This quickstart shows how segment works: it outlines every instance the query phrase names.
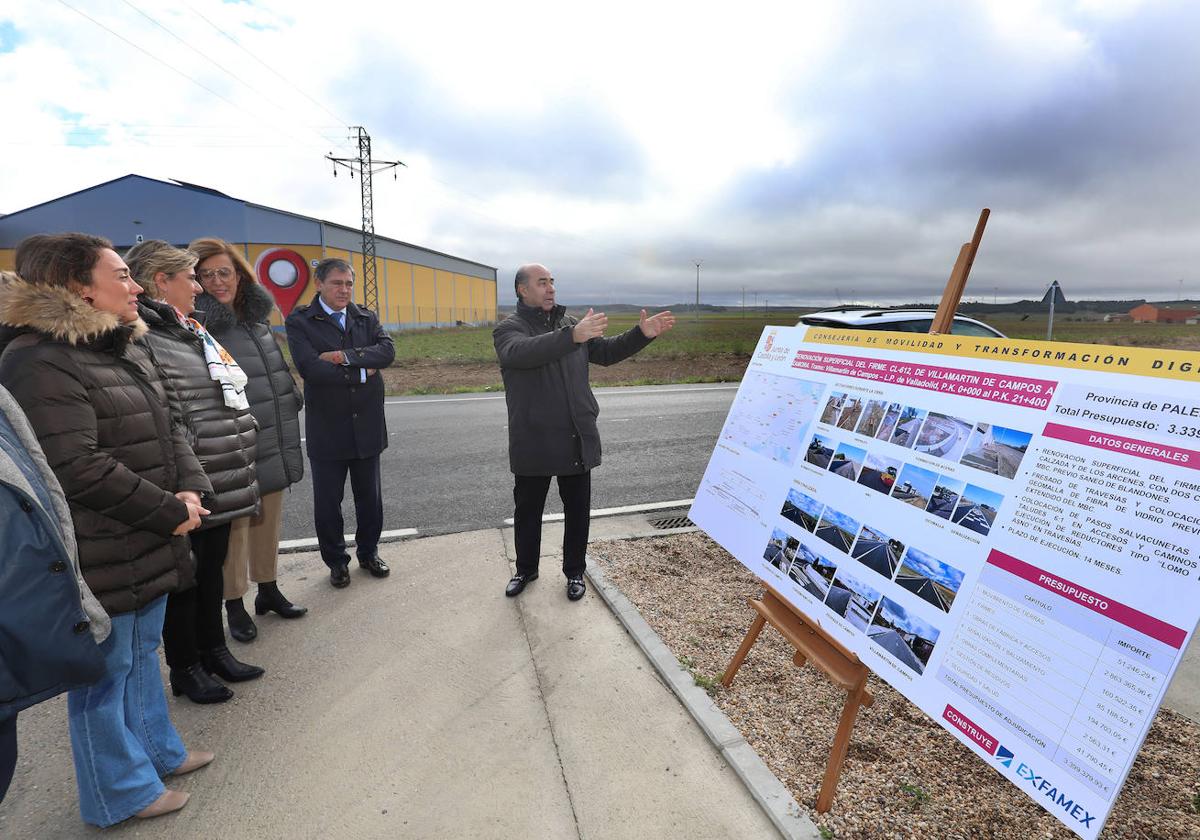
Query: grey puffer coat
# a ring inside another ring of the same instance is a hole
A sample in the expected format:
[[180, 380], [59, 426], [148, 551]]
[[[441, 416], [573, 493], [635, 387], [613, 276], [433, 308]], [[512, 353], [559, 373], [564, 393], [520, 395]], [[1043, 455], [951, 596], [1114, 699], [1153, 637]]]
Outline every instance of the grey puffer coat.
[[145, 347], [136, 340], [148, 330], [142, 321], [122, 325], [113, 314], [96, 310], [67, 289], [13, 279], [0, 286], [0, 380], [21, 406], [69, 503], [79, 549], [80, 565], [86, 582], [109, 615], [136, 611], [164, 594], [192, 585], [194, 568], [187, 539], [172, 534], [189, 516], [185, 505], [174, 494], [186, 490], [209, 496], [213, 489], [179, 427], [173, 427], [166, 393]]
[[226, 406], [220, 384], [210, 376], [201, 339], [180, 324], [172, 306], [143, 296], [139, 300], [139, 314], [150, 330], [144, 340], [163, 379], [174, 421], [185, 429], [188, 441], [213, 485], [214, 498], [205, 506], [212, 512], [204, 518], [201, 530], [256, 513], [260, 503], [255, 468], [257, 441], [257, 424], [249, 409], [239, 410]]
[[302, 479], [304, 472], [299, 415], [303, 399], [280, 348], [272, 335], [268, 319], [275, 304], [270, 292], [257, 283], [247, 283], [241, 310], [236, 313], [205, 292], [197, 297], [196, 308], [205, 315], [204, 326], [237, 361], [248, 377], [246, 393], [254, 416], [259, 425], [257, 447], [256, 470], [260, 494], [264, 496], [284, 489]]
[[579, 474], [601, 465], [601, 443], [597, 425], [599, 407], [589, 386], [589, 362], [609, 366], [630, 357], [651, 343], [637, 324], [622, 335], [576, 343], [571, 334], [577, 321], [560, 305], [547, 312], [518, 302], [516, 312], [494, 328], [493, 337], [505, 387], [508, 416], [510, 470], [517, 475], [546, 476]]

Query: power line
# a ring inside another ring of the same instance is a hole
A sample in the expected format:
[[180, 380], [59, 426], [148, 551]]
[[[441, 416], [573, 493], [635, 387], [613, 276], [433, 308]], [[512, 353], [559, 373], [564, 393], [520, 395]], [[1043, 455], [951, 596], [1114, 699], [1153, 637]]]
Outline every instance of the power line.
[[296, 85], [244, 46], [235, 38], [205, 16], [191, 5], [185, 1], [184, 5], [198, 17], [220, 34], [277, 77], [294, 90], [331, 116], [341, 125], [347, 125], [349, 121], [344, 119]]
[[[205, 56], [206, 61], [260, 97], [274, 108], [286, 113], [284, 108], [273, 101], [269, 96], [252, 85], [211, 57], [208, 53], [204, 53], [185, 39], [178, 35], [169, 28], [128, 0], [121, 1], [154, 25], [161, 29], [177, 41], [192, 51]], [[324, 142], [329, 142], [328, 138], [319, 135]]]

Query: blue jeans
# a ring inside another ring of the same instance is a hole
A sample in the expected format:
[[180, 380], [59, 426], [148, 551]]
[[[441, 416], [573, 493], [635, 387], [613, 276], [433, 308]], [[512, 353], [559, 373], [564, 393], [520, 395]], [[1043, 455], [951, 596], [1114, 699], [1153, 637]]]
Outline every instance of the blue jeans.
[[68, 692], [68, 722], [83, 821], [103, 828], [124, 821], [155, 801], [166, 790], [160, 779], [178, 768], [187, 757], [186, 749], [169, 718], [158, 655], [167, 597], [163, 596], [136, 611], [112, 616], [112, 633], [101, 647], [107, 674], [93, 686]]

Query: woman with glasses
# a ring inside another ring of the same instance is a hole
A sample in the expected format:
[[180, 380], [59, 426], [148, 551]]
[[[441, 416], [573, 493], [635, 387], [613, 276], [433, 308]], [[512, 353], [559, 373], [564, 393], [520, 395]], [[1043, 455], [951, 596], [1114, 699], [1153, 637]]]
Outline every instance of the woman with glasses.
[[264, 669], [238, 661], [227, 648], [221, 612], [223, 574], [232, 522], [255, 514], [260, 499], [254, 468], [257, 431], [245, 392], [247, 378], [235, 361], [192, 315], [200, 288], [195, 278], [196, 256], [160, 240], [148, 240], [129, 250], [124, 257], [135, 279], [145, 292], [138, 297], [138, 313], [149, 328], [145, 341], [166, 388], [174, 421], [182, 427], [213, 486], [214, 497], [201, 526], [189, 536], [196, 563], [196, 587], [172, 593], [168, 598], [164, 628], [164, 646], [172, 692], [201, 704], [226, 702], [234, 692], [214, 679], [214, 675], [228, 682], [242, 682], [263, 676]]
[[188, 249], [198, 257], [196, 272], [204, 292], [196, 298], [196, 309], [205, 315], [205, 328], [234, 358], [248, 379], [245, 392], [259, 427], [255, 466], [261, 498], [260, 514], [233, 521], [224, 571], [224, 596], [231, 637], [245, 643], [257, 637], [257, 629], [242, 601], [250, 579], [259, 585], [254, 605], [257, 616], [273, 611], [284, 618], [299, 618], [307, 610], [290, 603], [277, 586], [277, 556], [282, 516], [283, 491], [303, 477], [299, 412], [304, 402], [282, 353], [271, 332], [268, 321], [275, 299], [257, 280], [245, 257], [227, 242], [212, 237], [193, 240]]
[[[173, 426], [163, 384], [139, 338], [147, 331], [136, 310], [138, 287], [107, 239], [73, 233], [31, 236], [17, 245], [15, 260], [18, 275], [0, 286], [0, 381], [20, 404], [68, 501], [84, 580], [111, 618], [111, 631], [100, 647], [104, 672], [98, 683], [68, 692], [67, 712], [82, 818], [102, 828], [132, 817], [155, 817], [184, 807], [189, 794], [165, 787], [161, 779], [194, 771], [214, 760], [211, 752], [188, 752], [170, 720], [159, 669], [158, 650], [168, 593], [189, 583], [193, 568], [185, 535], [195, 530], [209, 511], [200, 502], [213, 488], [179, 428]], [[90, 631], [89, 621], [78, 621], [73, 630], [81, 635]]]

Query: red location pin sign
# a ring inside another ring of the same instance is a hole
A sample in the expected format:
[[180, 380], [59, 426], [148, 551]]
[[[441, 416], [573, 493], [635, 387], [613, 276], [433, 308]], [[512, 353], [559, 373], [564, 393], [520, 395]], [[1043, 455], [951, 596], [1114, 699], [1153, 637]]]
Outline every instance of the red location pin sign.
[[258, 279], [272, 294], [284, 318], [290, 314], [299, 297], [307, 287], [309, 278], [309, 268], [304, 258], [292, 250], [283, 248], [272, 248], [263, 252], [256, 261], [255, 270]]

